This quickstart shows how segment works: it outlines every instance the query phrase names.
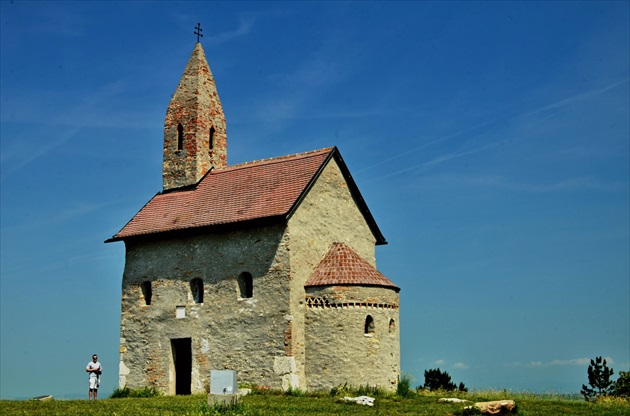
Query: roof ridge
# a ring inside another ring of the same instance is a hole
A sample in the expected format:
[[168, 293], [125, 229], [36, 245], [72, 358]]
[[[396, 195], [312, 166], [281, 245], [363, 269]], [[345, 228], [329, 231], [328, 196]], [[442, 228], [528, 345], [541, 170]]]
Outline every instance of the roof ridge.
[[313, 156], [323, 153], [331, 151], [336, 147], [333, 146], [325, 148], [298, 153], [293, 154], [274, 157], [267, 158], [251, 161], [243, 162], [238, 164], [225, 166], [220, 168], [214, 168], [211, 173], [215, 174], [220, 173], [231, 170], [234, 170], [267, 164], [282, 162], [282, 161], [290, 159], [294, 159]]

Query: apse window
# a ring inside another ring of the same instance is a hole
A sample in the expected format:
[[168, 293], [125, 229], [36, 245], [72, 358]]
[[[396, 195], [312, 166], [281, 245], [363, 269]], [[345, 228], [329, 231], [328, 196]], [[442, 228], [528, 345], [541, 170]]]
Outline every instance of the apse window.
[[373, 335], [375, 331], [375, 325], [374, 320], [371, 315], [367, 315], [364, 326], [364, 334], [367, 335]]
[[389, 333], [391, 334], [395, 333], [396, 327], [395, 321], [394, 319], [390, 319], [389, 322]]
[[251, 274], [247, 272], [244, 272], [239, 275], [238, 280], [238, 284], [241, 298], [253, 298], [253, 278]]

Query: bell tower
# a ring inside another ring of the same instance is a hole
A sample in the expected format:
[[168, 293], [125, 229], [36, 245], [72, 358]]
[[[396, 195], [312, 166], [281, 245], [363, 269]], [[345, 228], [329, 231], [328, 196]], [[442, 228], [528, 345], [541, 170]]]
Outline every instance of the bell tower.
[[182, 76], [169, 104], [166, 114], [164, 127], [163, 174], [163, 191], [196, 184], [210, 169], [225, 167], [227, 163], [227, 143], [225, 118], [214, 80], [201, 44], [197, 42]]

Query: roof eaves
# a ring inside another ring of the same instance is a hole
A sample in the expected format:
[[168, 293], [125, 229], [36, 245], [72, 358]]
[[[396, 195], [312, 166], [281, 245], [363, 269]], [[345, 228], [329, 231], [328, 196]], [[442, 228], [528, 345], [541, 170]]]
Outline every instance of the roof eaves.
[[140, 210], [133, 216], [129, 220], [119, 231], [119, 232], [110, 238], [104, 241], [104, 243], [105, 243], [115, 242], [120, 241], [124, 239], [122, 237], [118, 237], [122, 230], [124, 230], [143, 209], [152, 201], [159, 195], [162, 193], [158, 192], [144, 204]]
[[400, 292], [401, 289], [397, 286], [393, 284], [389, 285], [385, 284], [363, 283], [336, 283], [324, 284], [318, 283], [316, 284], [305, 284], [304, 287], [310, 287], [314, 288], [321, 287], [341, 286], [352, 287], [360, 286], [365, 287], [376, 287], [387, 288], [397, 291], [395, 292]]
[[152, 240], [165, 239], [182, 235], [199, 234], [209, 230], [216, 231], [231, 228], [245, 228], [270, 224], [281, 223], [287, 221], [284, 215], [273, 215], [275, 216], [262, 217], [243, 220], [210, 224], [201, 226], [146, 232], [131, 235], [121, 236], [116, 235], [104, 242], [110, 242], [134, 240], [141, 240], [148, 239]]

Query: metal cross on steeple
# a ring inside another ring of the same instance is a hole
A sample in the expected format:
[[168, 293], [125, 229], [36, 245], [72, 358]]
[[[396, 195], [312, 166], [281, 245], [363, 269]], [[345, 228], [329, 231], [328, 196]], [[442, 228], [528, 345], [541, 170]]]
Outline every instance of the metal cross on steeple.
[[202, 37], [203, 37], [202, 30], [200, 26], [200, 23], [198, 23], [196, 29], [194, 33], [195, 34], [197, 35], [197, 43], [199, 43], [199, 38]]

